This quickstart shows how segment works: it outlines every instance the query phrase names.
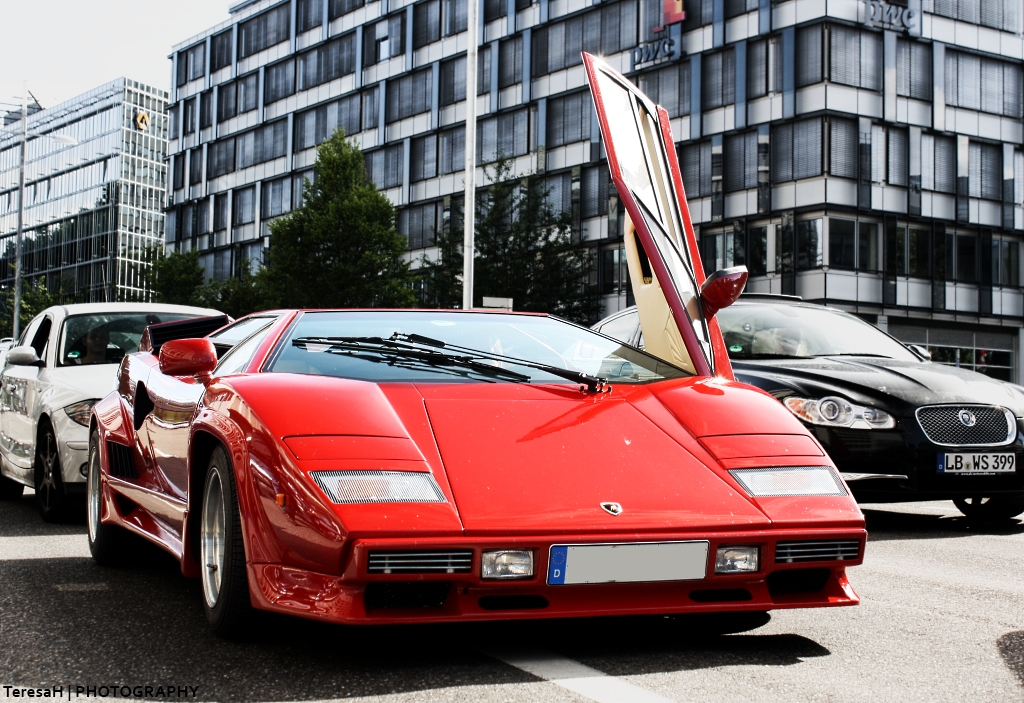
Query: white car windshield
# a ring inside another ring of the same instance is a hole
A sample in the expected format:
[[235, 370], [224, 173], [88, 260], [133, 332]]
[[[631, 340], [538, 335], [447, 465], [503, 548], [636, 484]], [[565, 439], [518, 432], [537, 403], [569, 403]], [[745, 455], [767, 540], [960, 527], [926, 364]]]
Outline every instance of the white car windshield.
[[59, 347], [61, 351], [56, 364], [63, 366], [118, 363], [127, 354], [137, 352], [144, 330], [148, 325], [191, 318], [196, 316], [191, 314], [154, 312], [119, 312], [70, 316], [64, 321]]
[[[686, 372], [638, 350], [565, 321], [547, 317], [504, 314], [382, 311], [378, 312], [312, 312], [304, 314], [281, 343], [266, 371], [336, 376], [371, 381], [512, 381], [539, 383], [567, 383], [566, 376], [551, 371], [579, 372], [615, 383], [636, 384], [690, 375]], [[518, 362], [548, 366], [548, 371]]]
[[718, 311], [717, 316], [729, 356], [734, 359], [778, 358], [803, 358], [823, 356], [874, 356], [910, 361], [921, 361], [911, 351], [870, 324], [854, 316], [842, 312], [809, 305], [741, 303]]

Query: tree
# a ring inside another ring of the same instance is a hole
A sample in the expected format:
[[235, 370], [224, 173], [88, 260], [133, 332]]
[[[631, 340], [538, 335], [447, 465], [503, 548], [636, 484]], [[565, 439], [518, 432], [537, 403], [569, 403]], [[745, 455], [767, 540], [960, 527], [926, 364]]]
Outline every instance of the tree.
[[153, 302], [171, 304], [196, 305], [199, 297], [200, 290], [204, 285], [205, 275], [203, 267], [199, 263], [199, 253], [196, 249], [185, 253], [172, 252], [166, 255], [161, 247], [155, 247], [149, 251], [150, 266], [143, 270], [147, 285], [152, 294]]
[[[24, 331], [31, 320], [38, 314], [47, 308], [52, 306], [74, 301], [74, 282], [67, 278], [61, 279], [59, 289], [51, 293], [47, 287], [45, 277], [40, 277], [31, 282], [22, 278], [22, 295], [20, 309], [20, 330]], [[0, 336], [7, 337], [12, 335], [13, 325], [14, 292], [13, 287], [4, 291], [0, 295]]]
[[395, 229], [395, 208], [366, 177], [362, 151], [339, 130], [318, 147], [314, 180], [305, 182], [302, 205], [270, 225], [270, 261], [256, 276], [266, 292], [272, 307], [408, 307], [414, 303], [408, 262], [404, 260], [405, 240]]
[[[588, 283], [596, 262], [588, 246], [573, 239], [570, 213], [556, 212], [549, 202], [549, 190], [536, 174], [515, 175], [511, 159], [502, 157], [487, 170], [491, 185], [477, 194], [474, 276], [474, 306], [481, 306], [483, 296], [512, 298], [514, 309], [550, 313], [581, 323], [592, 322], [600, 312], [600, 294]], [[418, 272], [424, 289], [423, 304], [441, 307], [458, 307], [462, 302], [463, 236], [462, 202], [452, 199], [450, 227], [435, 233], [435, 245], [440, 253], [434, 261], [421, 256]]]

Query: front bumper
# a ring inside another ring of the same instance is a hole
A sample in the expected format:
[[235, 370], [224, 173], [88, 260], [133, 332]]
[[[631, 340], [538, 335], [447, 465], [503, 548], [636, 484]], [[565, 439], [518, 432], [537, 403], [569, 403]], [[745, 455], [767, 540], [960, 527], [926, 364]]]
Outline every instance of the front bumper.
[[[900, 419], [894, 430], [859, 430], [813, 426], [809, 427], [821, 443], [839, 470], [845, 474], [882, 475], [886, 478], [863, 478], [848, 483], [858, 502], [896, 502], [952, 499], [972, 495], [1024, 497], [1024, 444], [1020, 430], [1014, 443], [1000, 447], [947, 447], [936, 445], [928, 440], [913, 419]], [[995, 453], [1012, 452], [1017, 456], [1015, 473], [986, 475], [941, 473], [936, 470], [938, 454], [954, 452], [975, 453]]]
[[[530, 538], [434, 540], [357, 540], [350, 549], [342, 577], [276, 564], [249, 564], [249, 575], [254, 604], [263, 609], [345, 624], [374, 624], [552, 618], [749, 611], [854, 605], [860, 601], [847, 579], [845, 568], [862, 563], [866, 536], [865, 530], [805, 530], [707, 534], [638, 535]], [[648, 583], [613, 583], [578, 585], [547, 585], [548, 555], [552, 544], [664, 542], [704, 538], [711, 542], [705, 579]], [[466, 573], [383, 574], [367, 572], [369, 552], [421, 550], [473, 550], [473, 567]], [[481, 551], [500, 548], [534, 549], [536, 574], [530, 579], [511, 581], [486, 581], [479, 577]], [[776, 544], [781, 541], [822, 541], [855, 539], [859, 545], [856, 558], [780, 563], [776, 561]], [[759, 545], [761, 557], [760, 571], [750, 574], [714, 575], [714, 555], [719, 545]]]
[[63, 410], [59, 409], [51, 413], [50, 420], [53, 426], [57, 442], [61, 468], [61, 474], [66, 490], [71, 493], [77, 493], [84, 492], [85, 488], [86, 477], [81, 471], [82, 467], [87, 465], [89, 433], [88, 428], [74, 422]]

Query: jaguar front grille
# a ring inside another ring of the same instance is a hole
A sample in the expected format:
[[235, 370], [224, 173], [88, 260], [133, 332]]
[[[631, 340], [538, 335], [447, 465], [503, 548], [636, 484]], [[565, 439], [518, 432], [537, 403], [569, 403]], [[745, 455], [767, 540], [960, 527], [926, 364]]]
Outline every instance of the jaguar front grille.
[[369, 553], [367, 573], [389, 574], [468, 573], [472, 571], [473, 555], [472, 550], [433, 550], [429, 551], [373, 551]]
[[941, 446], [1000, 446], [1012, 443], [1016, 436], [1016, 418], [1012, 412], [1002, 407], [982, 405], [937, 405], [921, 407], [916, 412], [918, 423], [930, 441]]
[[860, 542], [856, 540], [831, 540], [823, 541], [780, 542], [776, 545], [775, 563], [815, 562], [822, 561], [846, 561], [858, 559]]

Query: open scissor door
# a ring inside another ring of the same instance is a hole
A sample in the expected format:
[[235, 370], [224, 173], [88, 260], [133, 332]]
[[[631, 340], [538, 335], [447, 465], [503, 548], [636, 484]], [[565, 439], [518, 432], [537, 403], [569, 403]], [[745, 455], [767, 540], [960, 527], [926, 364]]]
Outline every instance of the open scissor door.
[[709, 328], [700, 300], [700, 284], [704, 277], [686, 203], [667, 112], [658, 107], [624, 77], [590, 54], [583, 54], [613, 181], [631, 222], [626, 231], [626, 249], [631, 279], [647, 350], [700, 375], [713, 375], [719, 365], [724, 375], [732, 375], [716, 323]]

